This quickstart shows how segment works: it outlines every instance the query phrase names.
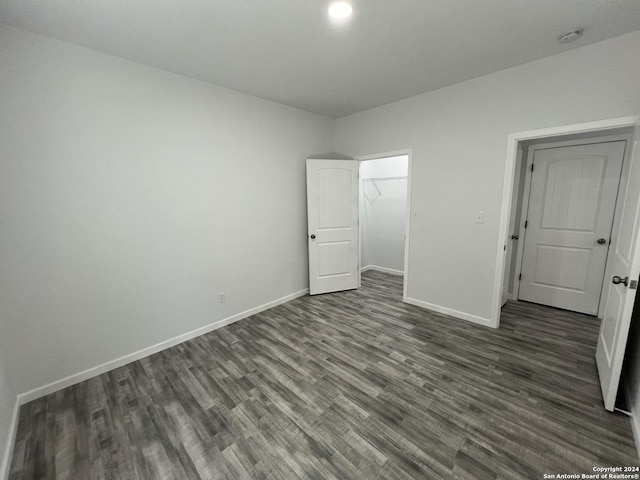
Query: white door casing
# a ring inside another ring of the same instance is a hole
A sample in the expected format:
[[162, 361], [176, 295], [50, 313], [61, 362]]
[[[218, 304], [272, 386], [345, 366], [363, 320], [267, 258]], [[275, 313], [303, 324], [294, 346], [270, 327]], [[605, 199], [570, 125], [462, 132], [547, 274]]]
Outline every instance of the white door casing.
[[359, 162], [354, 160], [341, 160], [307, 159], [307, 196], [310, 295], [353, 289], [358, 288], [360, 271], [359, 260], [358, 202], [359, 190]]
[[[596, 352], [596, 359], [605, 408], [610, 411], [614, 410], [635, 298], [638, 277], [640, 276], [640, 240], [638, 235], [640, 227], [639, 213], [640, 209], [640, 153], [638, 147], [640, 133], [637, 126], [629, 163], [625, 162], [621, 181], [619, 198], [612, 233], [612, 237], [603, 286], [602, 303], [602, 316]], [[617, 276], [616, 282], [623, 280], [627, 283], [613, 283], [614, 276]]]
[[519, 299], [593, 315], [597, 314], [600, 297], [625, 146], [624, 141], [536, 149], [534, 153], [528, 211], [526, 216], [527, 226], [524, 242], [519, 295]]

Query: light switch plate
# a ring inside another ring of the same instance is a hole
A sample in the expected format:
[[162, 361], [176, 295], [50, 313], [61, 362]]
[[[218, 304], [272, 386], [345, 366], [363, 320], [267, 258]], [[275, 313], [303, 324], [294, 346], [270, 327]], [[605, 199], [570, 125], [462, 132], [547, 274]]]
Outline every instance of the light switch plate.
[[474, 223], [481, 224], [483, 224], [485, 219], [485, 212], [477, 212], [475, 215], [474, 219]]

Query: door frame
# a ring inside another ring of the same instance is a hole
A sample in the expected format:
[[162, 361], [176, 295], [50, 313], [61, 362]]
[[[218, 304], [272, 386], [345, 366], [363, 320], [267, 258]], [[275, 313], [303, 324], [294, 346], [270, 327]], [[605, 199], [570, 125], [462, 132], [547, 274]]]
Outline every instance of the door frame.
[[[520, 281], [518, 278], [518, 274], [522, 273], [522, 264], [526, 234], [527, 230], [524, 225], [528, 215], [532, 174], [531, 168], [536, 151], [546, 149], [589, 145], [622, 141], [626, 141], [628, 146], [632, 136], [628, 134], [616, 134], [612, 135], [605, 132], [602, 135], [586, 138], [558, 141], [549, 140], [544, 142], [527, 146], [527, 153], [526, 160], [523, 165], [526, 167], [523, 194], [521, 208], [520, 224], [518, 231], [519, 240], [517, 245], [515, 258], [516, 266], [514, 281], [513, 299], [518, 301], [520, 288]], [[623, 163], [628, 160], [629, 149], [626, 147], [623, 158]], [[600, 300], [596, 316], [600, 316]], [[619, 192], [620, 184], [620, 180], [618, 180], [617, 192]], [[611, 220], [612, 225], [616, 212], [615, 210]]]
[[[505, 168], [504, 172], [503, 188], [498, 235], [496, 246], [496, 267], [494, 275], [494, 283], [489, 327], [498, 328], [500, 323], [501, 301], [503, 283], [505, 274], [504, 269], [506, 261], [506, 246], [508, 241], [508, 228], [511, 214], [513, 187], [516, 180], [515, 176], [517, 153], [519, 143], [530, 140], [558, 137], [568, 135], [592, 132], [602, 132], [603, 136], [608, 132], [616, 129], [630, 127], [640, 129], [640, 115], [628, 116], [560, 126], [510, 133], [507, 139]], [[630, 158], [631, 162], [635, 162], [636, 158]]]
[[[503, 291], [501, 295], [501, 308], [509, 300], [514, 300], [513, 291], [509, 291], [509, 275], [515, 264], [517, 269], [516, 259], [517, 249], [520, 243], [519, 234], [515, 248], [511, 236], [515, 234], [517, 227], [514, 214], [517, 210], [517, 201], [520, 194], [520, 184], [519, 180], [521, 176], [523, 165], [522, 166], [523, 149], [520, 143], [517, 148], [514, 176], [515, 182], [513, 188], [513, 193], [511, 201], [511, 210], [512, 214], [509, 219], [507, 246], [505, 250], [506, 254], [505, 261], [505, 275], [503, 279]], [[505, 295], [504, 290], [505, 286], [507, 290]]]
[[[411, 197], [412, 175], [412, 163], [413, 149], [403, 149], [392, 151], [365, 155], [354, 157], [358, 162], [381, 159], [399, 156], [408, 156], [407, 184], [405, 230], [404, 255], [403, 295], [403, 302], [406, 303], [408, 296], [409, 274], [410, 232], [411, 226]], [[359, 248], [361, 248], [362, 240], [360, 237]], [[361, 236], [361, 230], [359, 224], [359, 235]], [[359, 252], [360, 257], [359, 261], [361, 261], [361, 251]]]

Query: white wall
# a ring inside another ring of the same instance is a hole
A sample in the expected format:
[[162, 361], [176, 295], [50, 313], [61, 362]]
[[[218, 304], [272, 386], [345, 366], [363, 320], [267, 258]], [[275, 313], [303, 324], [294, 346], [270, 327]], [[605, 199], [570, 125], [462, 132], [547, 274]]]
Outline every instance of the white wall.
[[361, 263], [363, 267], [379, 267], [392, 270], [404, 271], [404, 258], [406, 215], [408, 156], [400, 156], [371, 160], [361, 161], [360, 176], [362, 184], [361, 213], [360, 221], [362, 238], [362, 256]]
[[14, 416], [14, 409], [17, 401], [16, 394], [9, 380], [5, 362], [0, 351], [0, 479], [4, 479], [8, 476], [9, 458], [11, 447], [10, 443], [13, 439]]
[[[329, 119], [12, 28], [0, 27], [0, 263], [0, 316], [7, 325], [0, 342], [11, 380], [18, 393], [33, 389], [308, 287], [306, 233], [305, 158], [313, 153], [333, 151], [333, 122]], [[217, 292], [226, 291], [226, 304], [218, 303]]]
[[[424, 305], [483, 323], [489, 322], [491, 310], [507, 139], [509, 133], [640, 113], [640, 54], [640, 31], [465, 82], [338, 120], [336, 124], [336, 150], [354, 156], [412, 148], [412, 211], [418, 214], [411, 228], [408, 282], [408, 296]], [[474, 224], [474, 213], [485, 211], [485, 224]]]

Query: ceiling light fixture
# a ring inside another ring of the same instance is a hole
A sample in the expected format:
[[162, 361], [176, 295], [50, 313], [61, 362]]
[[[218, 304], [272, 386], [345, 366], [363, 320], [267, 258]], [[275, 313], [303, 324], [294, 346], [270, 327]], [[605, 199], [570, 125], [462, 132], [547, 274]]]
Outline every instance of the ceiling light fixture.
[[331, 17], [335, 19], [342, 20], [347, 18], [351, 16], [353, 12], [353, 7], [349, 2], [343, 1], [337, 1], [330, 4], [328, 12]]
[[559, 37], [559, 42], [563, 44], [571, 42], [578, 39], [582, 36], [584, 32], [584, 28], [579, 28], [575, 30], [564, 34]]

